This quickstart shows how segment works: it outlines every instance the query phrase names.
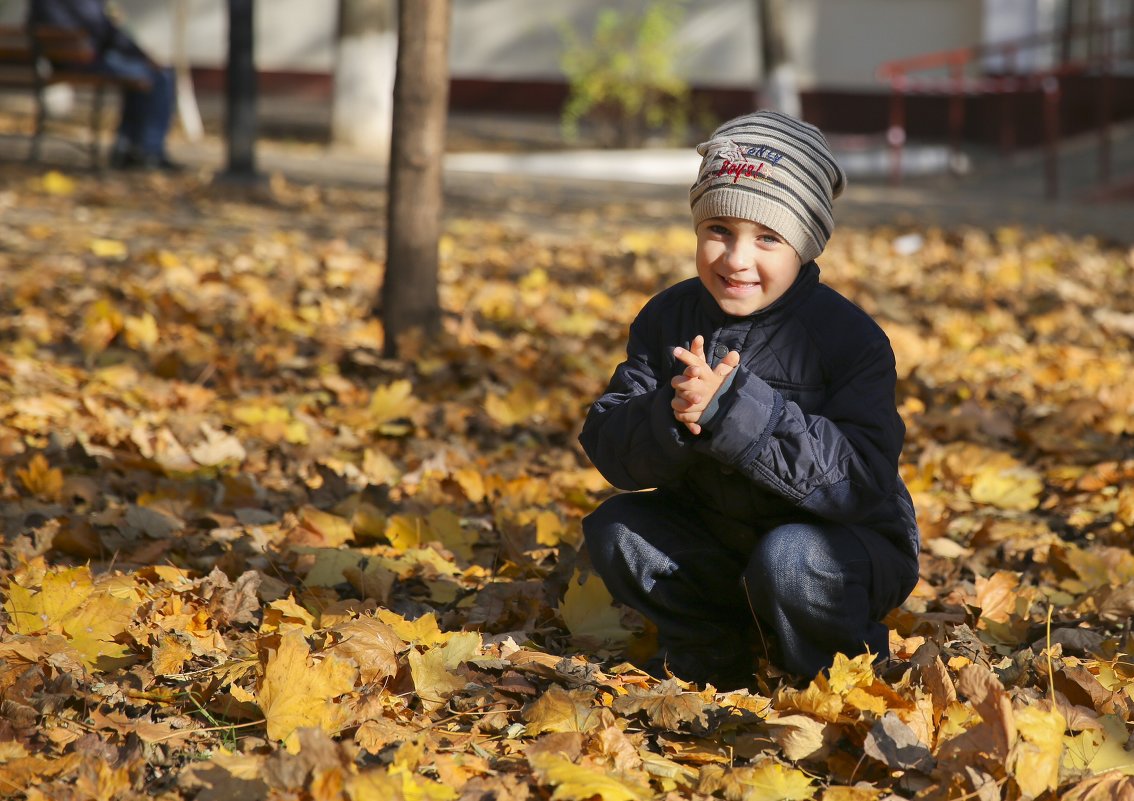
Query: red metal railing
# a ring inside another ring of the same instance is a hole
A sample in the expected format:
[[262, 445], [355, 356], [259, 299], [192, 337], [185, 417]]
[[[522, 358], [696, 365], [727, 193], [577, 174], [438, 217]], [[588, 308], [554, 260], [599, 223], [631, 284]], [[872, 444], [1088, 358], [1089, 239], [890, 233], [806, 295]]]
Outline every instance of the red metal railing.
[[[1098, 164], [1099, 182], [1104, 183], [1110, 178], [1110, 131], [1113, 101], [1113, 65], [1118, 53], [1116, 41], [1124, 30], [1129, 58], [1134, 59], [1134, 16], [1117, 19], [1099, 19], [1092, 13], [1085, 23], [1002, 42], [936, 52], [885, 62], [878, 68], [877, 76], [891, 86], [890, 118], [887, 139], [891, 152], [891, 181], [901, 183], [903, 152], [906, 141], [906, 97], [915, 94], [945, 95], [948, 99], [948, 137], [951, 154], [958, 155], [964, 127], [966, 98], [976, 95], [992, 95], [1000, 97], [1000, 148], [1010, 153], [1015, 146], [1014, 98], [1024, 92], [1041, 92], [1043, 107], [1043, 137], [1046, 154], [1045, 181], [1048, 198], [1058, 197], [1058, 151], [1060, 140], [1060, 112], [1063, 79], [1073, 75], [1093, 75], [1097, 77], [1096, 122], [1099, 138]], [[1042, 68], [1026, 67], [1027, 60], [1050, 63]], [[987, 67], [991, 60], [999, 64], [995, 71]]]

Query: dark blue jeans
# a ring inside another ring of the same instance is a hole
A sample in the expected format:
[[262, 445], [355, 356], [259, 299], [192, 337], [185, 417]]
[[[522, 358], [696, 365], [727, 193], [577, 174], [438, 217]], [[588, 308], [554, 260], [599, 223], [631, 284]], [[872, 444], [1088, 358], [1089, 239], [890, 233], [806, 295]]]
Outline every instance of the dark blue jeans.
[[657, 625], [660, 647], [680, 677], [696, 681], [745, 669], [751, 677], [753, 664], [750, 649], [762, 633], [773, 633], [778, 644], [777, 662], [788, 671], [810, 679], [830, 665], [836, 652], [853, 656], [869, 651], [881, 660], [889, 655], [888, 632], [880, 620], [903, 601], [917, 581], [918, 560], [901, 552], [878, 534], [810, 518], [760, 531], [754, 527], [751, 551], [745, 554], [721, 545], [695, 510], [664, 490], [614, 495], [582, 521], [591, 563], [617, 601], [637, 609]]
[[141, 155], [160, 157], [165, 154], [165, 142], [174, 109], [176, 85], [172, 69], [155, 66], [143, 57], [108, 50], [98, 67], [99, 71], [122, 77], [148, 81], [151, 86], [146, 90], [126, 89], [123, 93], [120, 122], [114, 148], [119, 151], [131, 151]]

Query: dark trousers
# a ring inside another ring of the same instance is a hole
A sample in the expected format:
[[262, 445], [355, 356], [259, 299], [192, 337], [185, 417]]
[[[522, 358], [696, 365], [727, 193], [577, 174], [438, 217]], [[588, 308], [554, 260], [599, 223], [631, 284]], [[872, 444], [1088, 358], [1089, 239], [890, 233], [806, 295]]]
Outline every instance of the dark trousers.
[[745, 671], [750, 679], [753, 666], [750, 649], [762, 632], [774, 634], [778, 647], [777, 662], [788, 671], [809, 678], [831, 665], [835, 652], [855, 656], [868, 650], [880, 659], [889, 656], [888, 631], [880, 620], [907, 596], [917, 579], [917, 559], [902, 553], [879, 535], [813, 519], [777, 526], [759, 534], [754, 529], [751, 551], [743, 554], [719, 544], [695, 510], [664, 490], [614, 495], [582, 521], [591, 563], [617, 601], [637, 609], [657, 625], [660, 647], [675, 674], [692, 682]]
[[165, 155], [165, 141], [171, 122], [176, 96], [175, 76], [171, 69], [153, 65], [142, 56], [111, 51], [104, 54], [99, 70], [117, 76], [149, 81], [149, 88], [145, 90], [128, 89], [123, 92], [120, 122], [114, 149], [123, 152], [128, 151], [141, 155], [158, 157]]

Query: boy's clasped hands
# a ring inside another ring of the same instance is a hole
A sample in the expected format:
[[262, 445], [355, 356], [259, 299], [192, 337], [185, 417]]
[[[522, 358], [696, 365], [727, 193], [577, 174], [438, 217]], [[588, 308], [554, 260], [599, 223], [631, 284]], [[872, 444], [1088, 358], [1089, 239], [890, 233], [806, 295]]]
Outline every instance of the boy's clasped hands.
[[679, 347], [673, 349], [674, 357], [686, 365], [686, 369], [670, 381], [676, 395], [671, 403], [676, 419], [687, 426], [692, 434], [699, 435], [701, 431], [700, 418], [728, 376], [739, 363], [740, 354], [733, 349], [714, 368], [709, 365], [704, 352], [704, 337], [698, 334], [693, 340], [689, 350]]

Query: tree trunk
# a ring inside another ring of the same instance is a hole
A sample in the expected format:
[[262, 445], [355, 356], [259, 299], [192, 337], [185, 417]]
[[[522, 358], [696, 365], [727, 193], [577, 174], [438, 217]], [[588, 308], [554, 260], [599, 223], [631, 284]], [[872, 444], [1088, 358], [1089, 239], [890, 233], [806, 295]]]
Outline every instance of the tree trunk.
[[798, 117], [803, 113], [794, 66], [791, 61], [788, 46], [786, 14], [786, 4], [781, 0], [757, 0], [761, 45], [762, 82], [758, 97], [759, 107], [776, 110]]
[[332, 140], [334, 144], [387, 159], [390, 151], [393, 108], [393, 91], [397, 46], [397, 0], [339, 0], [339, 30], [336, 57], [332, 119]]
[[257, 135], [257, 82], [254, 59], [254, 0], [228, 0], [229, 12], [229, 32], [226, 97], [226, 134], [228, 153], [226, 177], [239, 180], [252, 180], [256, 179], [255, 154], [255, 142]]
[[384, 328], [384, 353], [391, 358], [398, 355], [399, 337], [418, 327], [428, 334], [440, 330], [440, 306], [438, 294], [438, 250], [443, 202], [443, 161], [449, 77], [448, 54], [450, 0], [417, 0], [398, 4], [398, 44], [387, 212], [387, 263], [379, 306]]

